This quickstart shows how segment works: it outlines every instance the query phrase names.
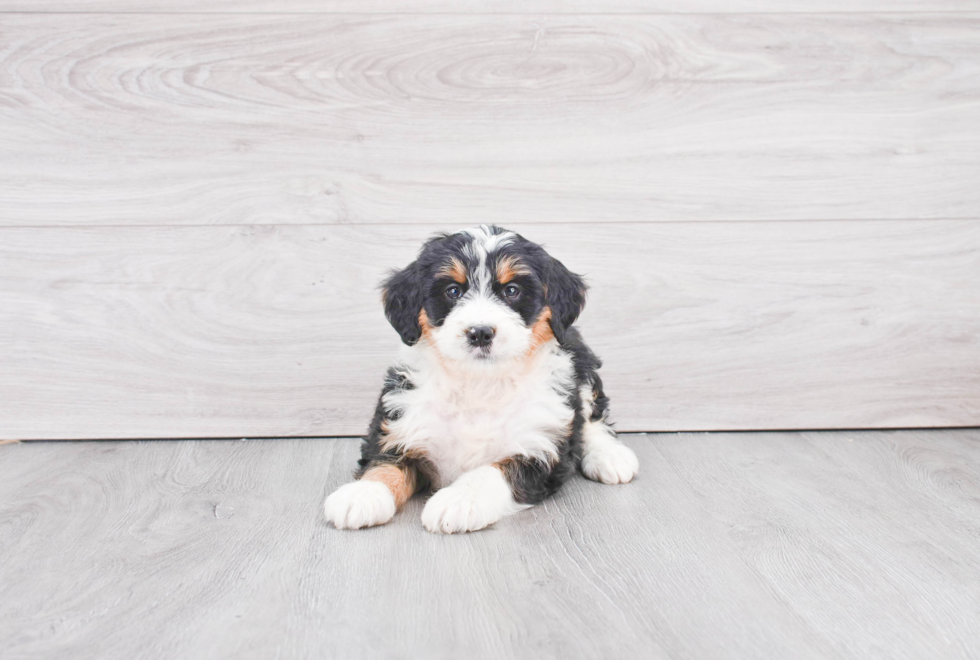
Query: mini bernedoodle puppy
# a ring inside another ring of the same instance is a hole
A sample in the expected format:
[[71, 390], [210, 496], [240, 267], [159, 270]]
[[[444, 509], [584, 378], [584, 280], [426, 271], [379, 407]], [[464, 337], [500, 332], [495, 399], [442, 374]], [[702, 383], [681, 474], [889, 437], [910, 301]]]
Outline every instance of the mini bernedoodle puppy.
[[486, 225], [449, 235], [440, 235], [425, 243], [416, 261], [389, 277], [383, 286], [384, 313], [405, 344], [397, 362], [388, 371], [354, 481], [337, 489], [324, 502], [325, 517], [337, 527], [354, 529], [387, 523], [415, 492], [430, 488], [435, 491], [424, 506], [421, 521], [430, 532], [454, 533], [478, 530], [553, 495], [579, 464], [586, 477], [609, 484], [628, 483], [639, 470], [635, 453], [618, 441], [607, 420], [609, 402], [597, 372], [601, 364], [572, 325], [584, 307], [586, 287], [582, 279], [546, 253], [542, 247], [500, 227]]

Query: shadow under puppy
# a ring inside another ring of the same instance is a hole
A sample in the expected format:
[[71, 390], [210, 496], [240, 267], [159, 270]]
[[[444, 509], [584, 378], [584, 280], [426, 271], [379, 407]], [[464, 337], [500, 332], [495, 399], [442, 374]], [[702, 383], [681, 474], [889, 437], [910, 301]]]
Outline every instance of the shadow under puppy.
[[415, 492], [428, 488], [436, 491], [423, 508], [422, 523], [428, 531], [450, 533], [478, 530], [553, 495], [579, 464], [585, 477], [609, 484], [629, 482], [639, 470], [636, 455], [619, 441], [607, 422], [608, 403], [597, 371], [601, 364], [572, 325], [584, 307], [586, 287], [582, 279], [546, 253], [542, 247], [500, 227], [486, 225], [449, 235], [440, 235], [425, 243], [417, 259], [384, 283], [385, 314], [404, 342], [398, 361], [388, 371], [368, 436], [364, 440], [356, 481], [340, 487], [325, 500], [325, 517], [338, 528], [358, 528], [386, 523]]

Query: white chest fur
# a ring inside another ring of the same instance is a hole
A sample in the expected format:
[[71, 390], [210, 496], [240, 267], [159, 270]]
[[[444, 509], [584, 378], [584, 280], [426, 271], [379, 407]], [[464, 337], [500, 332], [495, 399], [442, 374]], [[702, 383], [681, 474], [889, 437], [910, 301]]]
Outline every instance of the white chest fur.
[[438, 472], [437, 488], [450, 484], [463, 472], [517, 455], [549, 461], [557, 460], [556, 440], [567, 434], [575, 414], [568, 403], [567, 394], [575, 386], [571, 357], [552, 340], [539, 348], [533, 356], [496, 369], [457, 367], [438, 358], [429, 347], [422, 344], [405, 348], [398, 368], [414, 383], [414, 388], [389, 392], [384, 399], [385, 408], [397, 418], [389, 423], [386, 445], [425, 454]]

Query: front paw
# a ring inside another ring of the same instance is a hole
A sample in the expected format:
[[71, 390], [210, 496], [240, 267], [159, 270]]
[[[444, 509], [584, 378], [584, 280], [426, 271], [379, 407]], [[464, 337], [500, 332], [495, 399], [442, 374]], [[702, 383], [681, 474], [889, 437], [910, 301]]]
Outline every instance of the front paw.
[[437, 491], [425, 505], [421, 518], [423, 526], [430, 532], [447, 534], [480, 530], [499, 520], [500, 516], [471, 493], [457, 487], [450, 486]]
[[515, 504], [509, 487], [498, 469], [487, 466], [466, 473], [453, 484], [438, 491], [429, 499], [423, 510], [421, 518], [424, 527], [430, 532], [451, 534], [482, 529], [496, 522], [502, 517], [523, 508]]
[[626, 483], [632, 480], [637, 473], [639, 468], [638, 460], [634, 452], [629, 448], [617, 441], [608, 441], [591, 448], [582, 457], [581, 466], [582, 472], [587, 478], [607, 484], [615, 484]]
[[384, 484], [373, 481], [357, 481], [341, 486], [325, 499], [324, 512], [326, 519], [338, 529], [357, 529], [386, 523], [392, 519], [396, 511], [395, 499], [391, 492]]

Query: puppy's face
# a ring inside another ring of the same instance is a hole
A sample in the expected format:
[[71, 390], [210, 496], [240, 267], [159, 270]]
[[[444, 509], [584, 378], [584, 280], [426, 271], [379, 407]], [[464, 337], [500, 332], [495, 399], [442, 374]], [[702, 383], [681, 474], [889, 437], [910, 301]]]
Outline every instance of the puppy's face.
[[393, 274], [384, 285], [385, 314], [406, 344], [412, 345], [421, 340], [429, 343], [443, 358], [468, 364], [488, 366], [524, 357], [554, 336], [561, 342], [568, 327], [574, 322], [584, 305], [585, 289], [583, 281], [537, 245], [516, 234], [497, 227], [484, 226], [434, 238], [424, 245], [417, 260], [403, 270]]

